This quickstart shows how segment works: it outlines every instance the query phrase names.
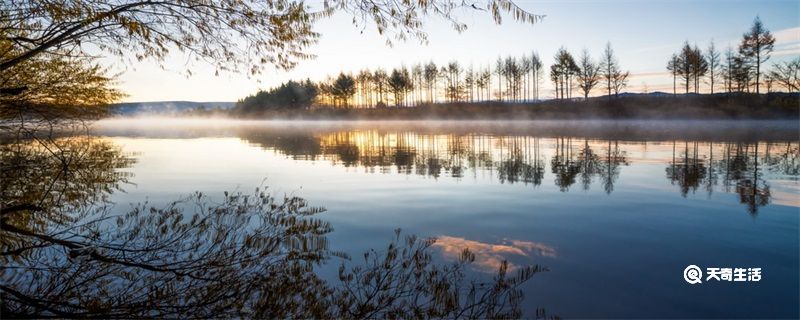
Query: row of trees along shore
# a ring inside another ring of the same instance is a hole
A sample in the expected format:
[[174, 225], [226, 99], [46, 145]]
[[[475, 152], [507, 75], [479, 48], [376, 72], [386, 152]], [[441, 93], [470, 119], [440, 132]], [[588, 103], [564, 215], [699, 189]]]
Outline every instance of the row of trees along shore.
[[[344, 73], [315, 83], [309, 80], [299, 82], [291, 81], [240, 100], [239, 105], [242, 109], [267, 108], [305, 108], [313, 105], [354, 108], [411, 107], [436, 103], [472, 103], [486, 101], [495, 101], [515, 103], [541, 100], [541, 89], [545, 71], [540, 55], [534, 52], [529, 55], [500, 57], [493, 63], [476, 67], [471, 65], [467, 67], [455, 60], [440, 66], [433, 62], [415, 64], [410, 67], [402, 66], [388, 71], [380, 68], [374, 70], [364, 69], [354, 74]], [[628, 72], [622, 72], [609, 42], [601, 62], [594, 62], [585, 49], [578, 65], [571, 53], [561, 47], [554, 57], [558, 63], [552, 66], [550, 73], [558, 98], [571, 98], [576, 85], [581, 88], [582, 95], [587, 98], [590, 91], [598, 86], [603, 79], [608, 79], [608, 92], [618, 93], [627, 83]]]
[[701, 84], [706, 83], [709, 92], [713, 94], [721, 89], [726, 93], [741, 92], [753, 92], [757, 94], [762, 92], [764, 87], [768, 93], [780, 87], [790, 92], [800, 91], [800, 58], [773, 64], [770, 70], [764, 71], [764, 64], [769, 60], [774, 49], [775, 38], [757, 16], [749, 32], [744, 33], [738, 48], [728, 47], [723, 56], [712, 40], [705, 52], [696, 45], [690, 45], [687, 41], [677, 53], [673, 54], [666, 67], [673, 78], [673, 94], [677, 94], [679, 90], [679, 82], [684, 93], [699, 93], [701, 89]]
[[[480, 103], [484, 102], [525, 103], [541, 101], [546, 70], [538, 53], [533, 52], [529, 55], [501, 57], [492, 63], [466, 66], [455, 60], [441, 66], [433, 62], [415, 64], [409, 67], [403, 66], [389, 70], [379, 68], [373, 70], [365, 69], [355, 73], [341, 73], [318, 82], [307, 80], [299, 82], [291, 81], [240, 100], [237, 105], [239, 113], [247, 113], [261, 110], [309, 108], [313, 106], [351, 108], [412, 107], [439, 103]], [[737, 51], [728, 48], [723, 61], [720, 52], [712, 41], [705, 52], [696, 45], [685, 43], [678, 53], [674, 54], [667, 63], [667, 69], [673, 78], [673, 94], [678, 94], [680, 85], [685, 93], [701, 93], [701, 84], [707, 85], [709, 93], [719, 92], [720, 87], [729, 93], [737, 92], [760, 93], [763, 86], [769, 92], [781, 88], [791, 93], [800, 90], [800, 58], [773, 64], [770, 70], [764, 71], [764, 63], [770, 58], [774, 45], [774, 38], [757, 17], [749, 31], [744, 34]], [[553, 85], [551, 93], [555, 99], [588, 99], [592, 93], [616, 98], [628, 85], [632, 73], [622, 69], [610, 42], [598, 58], [593, 58], [585, 48], [577, 58], [565, 48], [558, 49], [549, 70], [549, 79]]]

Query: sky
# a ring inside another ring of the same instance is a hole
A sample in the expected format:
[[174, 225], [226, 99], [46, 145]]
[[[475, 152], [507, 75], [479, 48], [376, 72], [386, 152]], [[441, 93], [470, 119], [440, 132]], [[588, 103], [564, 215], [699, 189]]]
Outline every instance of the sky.
[[[531, 13], [547, 15], [544, 20], [534, 25], [516, 22], [508, 16], [497, 26], [487, 12], [467, 9], [458, 12], [457, 18], [468, 25], [468, 29], [460, 33], [453, 30], [450, 24], [436, 17], [427, 17], [424, 29], [429, 37], [427, 45], [413, 39], [388, 46], [372, 25], [361, 28], [353, 26], [351, 16], [341, 12], [316, 23], [315, 28], [321, 35], [318, 43], [310, 47], [308, 52], [317, 55], [314, 59], [302, 61], [291, 71], [268, 69], [258, 76], [227, 73], [216, 75], [213, 67], [201, 62], [187, 62], [186, 56], [176, 52], [161, 63], [148, 61], [125, 64], [117, 60], [107, 62], [118, 75], [118, 86], [129, 95], [123, 101], [134, 102], [176, 100], [201, 101], [235, 101], [263, 89], [275, 86], [290, 79], [305, 79], [320, 80], [340, 72], [355, 72], [364, 68], [389, 68], [431, 61], [442, 64], [456, 59], [464, 66], [480, 67], [490, 64], [500, 56], [518, 56], [538, 52], [548, 70], [556, 50], [563, 46], [577, 57], [585, 47], [595, 59], [599, 57], [606, 43], [610, 41], [622, 67], [632, 73], [627, 91], [635, 92], [672, 91], [672, 79], [665, 69], [667, 59], [687, 41], [705, 49], [713, 39], [718, 49], [737, 46], [742, 34], [748, 30], [757, 15], [776, 38], [775, 51], [768, 64], [800, 56], [800, 1], [766, 0], [762, 1], [746, 0], [549, 0], [545, 1], [515, 0], [516, 4]], [[544, 97], [552, 97], [551, 84], [543, 77]], [[188, 67], [193, 71], [190, 77], [184, 72]]]

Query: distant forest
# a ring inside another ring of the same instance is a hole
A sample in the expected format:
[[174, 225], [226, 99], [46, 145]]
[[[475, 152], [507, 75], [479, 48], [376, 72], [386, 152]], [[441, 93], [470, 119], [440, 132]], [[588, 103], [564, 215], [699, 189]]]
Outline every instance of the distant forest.
[[[565, 48], [560, 48], [554, 55], [555, 64], [546, 69], [537, 53], [515, 57], [498, 58], [494, 64], [466, 68], [456, 60], [440, 66], [432, 62], [416, 64], [410, 67], [401, 66], [390, 71], [382, 69], [366, 69], [354, 74], [343, 72], [320, 81], [289, 81], [277, 87], [261, 91], [238, 101], [232, 113], [241, 116], [253, 116], [269, 112], [315, 108], [356, 109], [370, 109], [429, 106], [435, 104], [468, 104], [472, 103], [495, 104], [521, 104], [541, 101], [542, 87], [545, 78], [553, 84], [552, 91], [555, 100], [589, 100], [590, 95], [600, 92], [609, 98], [618, 98], [628, 84], [631, 73], [623, 69], [609, 42], [599, 58], [593, 58], [588, 50], [583, 50], [577, 58]], [[743, 35], [738, 48], [727, 48], [723, 54], [711, 41], [706, 50], [686, 42], [665, 64], [673, 79], [673, 95], [680, 93], [747, 93], [800, 92], [800, 57], [766, 66], [773, 50], [775, 39], [757, 16], [751, 28]]]

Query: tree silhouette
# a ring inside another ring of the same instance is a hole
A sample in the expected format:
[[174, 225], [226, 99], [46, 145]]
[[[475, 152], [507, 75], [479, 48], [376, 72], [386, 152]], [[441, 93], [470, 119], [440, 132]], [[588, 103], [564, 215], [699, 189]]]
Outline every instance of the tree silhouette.
[[673, 54], [668, 62], [666, 67], [668, 71], [669, 71], [673, 78], [673, 96], [676, 95], [677, 87], [677, 78], [680, 73], [680, 69], [679, 69], [681, 66], [679, 57], [675, 54]]
[[555, 153], [551, 160], [551, 170], [554, 175], [555, 173], [555, 183], [559, 188], [561, 192], [565, 192], [569, 190], [569, 187], [575, 183], [577, 175], [580, 173], [580, 164], [575, 161], [575, 156], [572, 150], [571, 138], [566, 138], [562, 137], [556, 139]]
[[706, 59], [708, 67], [708, 72], [710, 89], [710, 93], [714, 94], [715, 85], [715, 81], [718, 77], [718, 72], [720, 68], [720, 54], [716, 48], [714, 43], [715, 42], [711, 41], [708, 48], [706, 55]]
[[792, 60], [774, 64], [772, 69], [769, 73], [770, 78], [771, 77], [788, 91], [791, 92], [800, 92], [800, 57], [799, 57]]
[[579, 70], [577, 77], [579, 88], [584, 92], [584, 99], [587, 99], [591, 91], [600, 81], [600, 66], [591, 60], [588, 50], [584, 49], [581, 55], [579, 65], [578, 64]]
[[575, 75], [579, 74], [580, 69], [573, 57], [566, 49], [562, 47], [557, 52], [554, 59], [557, 62], [551, 66], [551, 79], [555, 85], [556, 97], [562, 99], [571, 97], [572, 80]]
[[531, 55], [531, 64], [532, 68], [531, 69], [534, 87], [534, 99], [537, 100], [539, 99], [539, 83], [542, 77], [542, 69], [543, 65], [540, 58], [536, 52]]
[[685, 88], [685, 93], [689, 93], [690, 87], [693, 87], [695, 93], [699, 93], [699, 80], [709, 71], [709, 65], [705, 57], [697, 46], [693, 47], [686, 41], [680, 52], [676, 57], [677, 59], [672, 67], [675, 73], [682, 78]]
[[439, 76], [439, 70], [435, 63], [432, 61], [425, 65], [423, 77], [428, 91], [428, 103], [436, 103], [436, 87], [437, 79]]
[[[307, 80], [303, 82], [289, 81], [275, 88], [270, 89], [266, 91], [261, 91], [238, 101], [232, 112], [242, 115], [252, 115], [269, 110], [284, 109], [305, 109], [310, 107], [316, 100], [320, 90], [313, 82]], [[331, 91], [328, 87], [323, 91]]]
[[689, 143], [685, 142], [683, 157], [676, 156], [676, 145], [673, 141], [673, 156], [670, 165], [667, 169], [667, 176], [673, 184], [678, 183], [681, 195], [685, 198], [689, 191], [695, 192], [699, 186], [701, 181], [704, 180], [707, 173], [705, 164], [703, 160], [699, 159], [698, 152], [698, 146], [697, 142], [693, 142], [693, 147], [689, 149]]
[[451, 61], [439, 71], [444, 81], [444, 85], [447, 101], [452, 103], [461, 101], [464, 94], [464, 86], [461, 81], [462, 66], [456, 61]]
[[692, 68], [691, 73], [694, 78], [693, 81], [695, 89], [695, 93], [699, 93], [700, 80], [708, 71], [708, 62], [700, 49], [696, 45], [691, 51], [691, 55], [688, 57], [691, 61], [691, 66]]
[[396, 106], [405, 106], [405, 97], [407, 92], [413, 88], [413, 85], [409, 77], [408, 70], [404, 68], [400, 69], [394, 69], [391, 74], [389, 78], [387, 83], [393, 92]]
[[372, 83], [372, 74], [370, 70], [364, 69], [359, 72], [356, 77], [357, 85], [357, 90], [359, 94], [361, 101], [360, 105], [363, 107], [368, 107], [368, 108], [373, 106], [372, 100], [372, 90], [373, 92]]
[[615, 57], [613, 49], [610, 42], [608, 42], [601, 58], [601, 74], [606, 83], [607, 94], [610, 98], [613, 87], [612, 83], [619, 68], [617, 58]]
[[602, 173], [600, 161], [600, 157], [592, 150], [588, 143], [588, 139], [584, 139], [584, 144], [579, 151], [578, 158], [578, 164], [580, 172], [582, 185], [584, 190], [589, 190], [592, 181], [592, 177], [597, 174], [601, 174]]
[[749, 32], [744, 34], [741, 43], [739, 47], [739, 51], [743, 58], [747, 59], [749, 65], [751, 62], [755, 68], [755, 78], [756, 94], [760, 93], [761, 65], [768, 60], [773, 49], [775, 40], [769, 30], [764, 27], [759, 17], [756, 17]]
[[[738, 143], [734, 144], [728, 143], [725, 147], [724, 157], [719, 161], [718, 165], [723, 174], [723, 185], [728, 189], [725, 191], [733, 191], [737, 193], [742, 204], [746, 205], [748, 213], [754, 215], [758, 213], [758, 209], [763, 206], [769, 204], [771, 197], [770, 185], [763, 178], [763, 172], [762, 165], [759, 160], [759, 143], [748, 144], [746, 143]], [[790, 158], [792, 151], [789, 147], [786, 154]], [[733, 190], [729, 189], [733, 186]]]
[[356, 88], [355, 87], [356, 83], [354, 78], [350, 75], [342, 73], [341, 72], [333, 83], [330, 88], [330, 93], [334, 99], [334, 105], [336, 105], [338, 100], [339, 105], [343, 105], [345, 107], [349, 107], [351, 98], [355, 93]]
[[603, 163], [603, 169], [601, 172], [601, 177], [603, 186], [606, 193], [609, 194], [613, 191], [615, 183], [620, 174], [620, 166], [625, 166], [629, 165], [626, 154], [626, 152], [620, 149], [617, 140], [613, 141], [609, 140], [607, 143], [606, 151], [601, 160]]

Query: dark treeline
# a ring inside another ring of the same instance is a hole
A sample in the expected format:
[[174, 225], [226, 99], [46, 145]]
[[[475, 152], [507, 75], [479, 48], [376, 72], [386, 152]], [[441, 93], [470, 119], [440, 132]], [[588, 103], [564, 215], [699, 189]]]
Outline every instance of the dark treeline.
[[[592, 111], [576, 110], [579, 114], [612, 117], [626, 117], [646, 114], [675, 115], [670, 108], [675, 107], [676, 101], [649, 101], [659, 99], [621, 99], [623, 91], [628, 85], [631, 73], [623, 69], [610, 42], [595, 59], [585, 48], [577, 58], [563, 46], [555, 54], [549, 73], [554, 100], [568, 101], [542, 101], [546, 69], [537, 53], [515, 57], [498, 58], [495, 62], [477, 66], [465, 66], [454, 60], [442, 66], [431, 62], [389, 69], [364, 69], [355, 74], [343, 72], [318, 82], [307, 80], [300, 82], [290, 81], [276, 88], [266, 90], [240, 100], [232, 113], [237, 116], [295, 117], [291, 110], [305, 110], [303, 117], [339, 116], [380, 117], [391, 115], [407, 119], [434, 116], [439, 113], [460, 114], [467, 118], [490, 116], [497, 119], [497, 113], [531, 116], [546, 114], [569, 114], [570, 110], [592, 105]], [[775, 39], [757, 17], [750, 30], [744, 34], [736, 53], [730, 47], [723, 58], [712, 41], [706, 51], [686, 42], [679, 52], [672, 56], [666, 66], [673, 79], [673, 93], [737, 93], [728, 99], [691, 97], [678, 101], [685, 110], [696, 108], [710, 109], [700, 103], [722, 108], [698, 111], [696, 115], [685, 113], [682, 117], [704, 117], [710, 114], [716, 117], [762, 117], [771, 112], [774, 117], [796, 116], [797, 96], [782, 96], [752, 99], [738, 93], [772, 93], [780, 91], [795, 93], [800, 89], [800, 59], [774, 63], [769, 70], [763, 66], [772, 53]], [[354, 109], [380, 109], [393, 108], [393, 112], [371, 111], [342, 111]], [[493, 110], [497, 106], [517, 106], [521, 110]], [[590, 96], [604, 96], [615, 99], [594, 100]], [[416, 111], [398, 111], [408, 107], [415, 107]], [[768, 112], [752, 110], [764, 108], [776, 109]], [[669, 105], [663, 110], [651, 110], [662, 105]], [[549, 110], [558, 105], [566, 110]], [[466, 115], [465, 106], [474, 106]]]
[[[586, 100], [558, 99], [548, 100], [535, 103], [516, 103], [495, 101], [470, 103], [468, 102], [427, 104], [416, 107], [400, 108], [362, 108], [314, 107], [300, 110], [283, 108], [263, 110], [255, 107], [250, 107], [251, 113], [241, 113], [242, 108], [233, 109], [232, 116], [254, 118], [308, 120], [507, 120], [562, 119], [578, 120], [583, 119], [795, 119], [800, 117], [800, 109], [798, 105], [800, 95], [796, 93], [772, 93], [760, 96], [750, 93], [720, 93], [712, 95], [698, 95], [692, 94], [675, 96], [663, 93], [641, 94], [622, 93], [611, 100], [605, 97], [590, 97]], [[188, 115], [207, 116], [207, 113], [192, 113]], [[212, 116], [231, 115], [217, 113]]]
[[290, 81], [281, 85], [281, 86], [260, 92], [254, 96], [250, 96], [244, 99], [237, 104], [237, 109], [243, 113], [249, 113], [255, 111], [256, 108], [267, 109], [292, 109], [305, 108], [311, 105], [318, 94], [319, 89], [316, 84], [312, 83], [309, 79], [304, 82], [298, 82]]

